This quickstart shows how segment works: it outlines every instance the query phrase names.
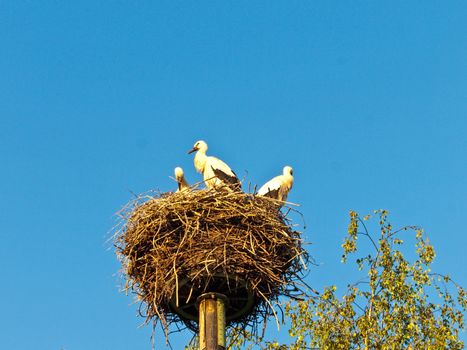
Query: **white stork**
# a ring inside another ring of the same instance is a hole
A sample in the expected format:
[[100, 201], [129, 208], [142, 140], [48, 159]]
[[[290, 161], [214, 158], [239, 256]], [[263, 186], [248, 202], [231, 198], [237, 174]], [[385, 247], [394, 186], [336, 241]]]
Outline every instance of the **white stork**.
[[273, 198], [282, 201], [286, 201], [288, 194], [292, 187], [294, 179], [293, 174], [293, 169], [289, 166], [285, 166], [283, 169], [283, 174], [275, 177], [266, 183], [258, 190], [257, 195], [262, 196]]
[[180, 167], [176, 167], [174, 170], [175, 178], [178, 184], [178, 187], [177, 192], [180, 192], [185, 191], [190, 189], [190, 186], [186, 180], [184, 176], [184, 173], [182, 168]]
[[239, 179], [230, 167], [221, 160], [215, 157], [206, 155], [206, 153], [208, 146], [205, 141], [200, 140], [195, 143], [193, 148], [187, 153], [197, 152], [194, 158], [194, 164], [195, 168], [198, 172], [203, 174], [203, 178], [208, 188], [214, 188], [225, 187], [234, 190], [240, 190], [241, 186]]

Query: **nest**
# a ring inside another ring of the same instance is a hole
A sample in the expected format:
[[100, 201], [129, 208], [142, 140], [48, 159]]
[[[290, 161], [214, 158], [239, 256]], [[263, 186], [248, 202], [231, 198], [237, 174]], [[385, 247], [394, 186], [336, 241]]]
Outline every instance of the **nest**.
[[193, 331], [197, 330], [196, 298], [207, 291], [225, 294], [230, 301], [226, 319], [230, 325], [245, 327], [250, 326], [255, 327], [270, 315], [275, 315], [279, 296], [295, 297], [302, 292], [299, 283], [309, 257], [303, 248], [299, 232], [294, 230], [287, 213], [292, 209], [280, 211], [280, 203], [272, 199], [239, 192], [204, 190], [187, 191], [138, 196], [121, 211], [122, 224], [115, 234], [115, 244], [118, 256], [121, 261], [126, 282], [126, 290], [135, 293], [140, 302], [139, 313], [148, 321], [161, 322], [167, 335], [169, 324], [185, 325]]

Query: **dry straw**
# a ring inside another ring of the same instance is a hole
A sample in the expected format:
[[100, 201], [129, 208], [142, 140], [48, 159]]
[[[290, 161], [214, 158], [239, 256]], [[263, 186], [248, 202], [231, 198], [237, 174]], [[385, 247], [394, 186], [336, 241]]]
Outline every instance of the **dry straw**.
[[272, 199], [239, 192], [204, 190], [194, 190], [172, 193], [141, 195], [126, 205], [120, 213], [122, 221], [115, 235], [115, 243], [117, 254], [122, 263], [126, 284], [126, 290], [135, 293], [140, 303], [140, 314], [148, 321], [160, 322], [166, 333], [170, 324], [185, 325], [196, 332], [197, 328], [196, 319], [188, 316], [196, 315], [195, 302], [197, 297], [204, 292], [219, 292], [227, 295], [230, 300], [227, 318], [231, 325], [243, 327], [252, 326], [256, 331], [259, 324], [271, 315], [275, 315], [276, 302], [280, 296], [296, 297], [301, 291], [299, 284], [309, 256], [303, 248], [299, 232], [295, 230], [287, 215], [291, 208], [281, 210], [278, 202]]

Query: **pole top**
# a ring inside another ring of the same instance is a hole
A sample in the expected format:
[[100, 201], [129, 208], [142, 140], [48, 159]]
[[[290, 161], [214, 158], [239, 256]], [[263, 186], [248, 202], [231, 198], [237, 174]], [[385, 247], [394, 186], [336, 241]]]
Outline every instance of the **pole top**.
[[[206, 300], [216, 300], [224, 305], [226, 309], [226, 321], [229, 322], [239, 320], [251, 311], [254, 307], [256, 301], [254, 293], [248, 283], [234, 276], [224, 275], [219, 274], [213, 276], [210, 283], [206, 288], [202, 288], [187, 279], [180, 281], [177, 289], [174, 290], [170, 303], [171, 309], [183, 320], [187, 320], [186, 325], [193, 321], [198, 323], [198, 312], [201, 301]], [[195, 324], [189, 329], [196, 329]]]
[[199, 309], [199, 306], [202, 301], [208, 299], [219, 300], [223, 301], [225, 306], [227, 307], [229, 304], [229, 299], [224, 294], [213, 292], [207, 292], [209, 293], [205, 293], [199, 296], [196, 301], [196, 308]]

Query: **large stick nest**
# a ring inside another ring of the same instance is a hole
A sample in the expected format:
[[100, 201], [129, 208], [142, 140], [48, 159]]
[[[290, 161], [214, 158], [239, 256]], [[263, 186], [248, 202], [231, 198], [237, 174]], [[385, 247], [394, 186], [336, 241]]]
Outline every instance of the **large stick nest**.
[[[291, 210], [286, 207], [280, 210], [280, 203], [272, 199], [239, 192], [203, 190], [138, 196], [121, 211], [122, 223], [115, 236], [115, 243], [126, 280], [126, 290], [134, 292], [140, 302], [140, 313], [148, 321], [160, 322], [167, 333], [169, 324], [181, 322], [196, 332], [197, 327], [196, 318], [185, 317], [188, 312], [196, 315], [196, 309], [190, 309], [189, 304], [194, 304], [198, 296], [206, 292], [220, 292], [229, 298], [232, 309], [227, 309], [227, 320], [236, 325], [255, 327], [270, 315], [275, 314], [274, 305], [280, 296], [296, 296], [301, 290], [298, 284], [301, 280], [301, 273], [306, 267], [308, 256], [302, 245], [299, 232], [294, 229], [286, 214]], [[235, 313], [236, 305], [247, 309], [229, 318], [229, 312]]]

